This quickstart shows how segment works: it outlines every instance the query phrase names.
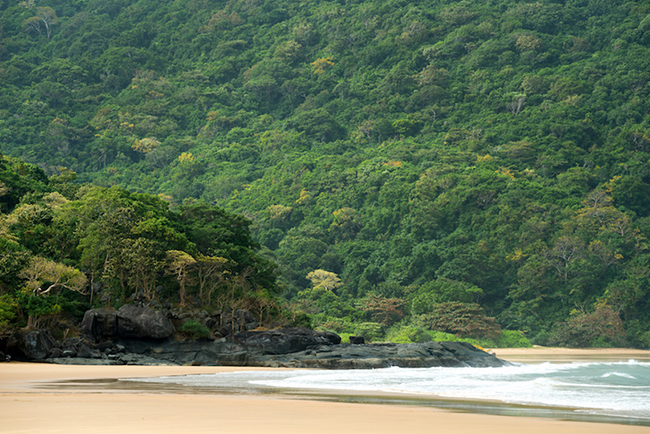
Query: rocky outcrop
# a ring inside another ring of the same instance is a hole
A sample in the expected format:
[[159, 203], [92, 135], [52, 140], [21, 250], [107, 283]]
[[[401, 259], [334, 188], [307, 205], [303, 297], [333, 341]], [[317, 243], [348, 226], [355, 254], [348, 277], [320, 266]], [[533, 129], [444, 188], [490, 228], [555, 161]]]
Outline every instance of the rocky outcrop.
[[122, 339], [110, 346], [106, 346], [100, 354], [95, 353], [90, 357], [62, 357], [47, 359], [53, 363], [76, 364], [201, 365], [250, 366], [326, 369], [371, 369], [395, 366], [402, 367], [496, 367], [509, 364], [466, 343], [454, 342], [433, 342], [413, 344], [340, 344], [340, 338], [332, 333], [320, 333], [305, 329], [280, 329], [271, 331], [254, 331], [237, 333], [230, 339], [223, 338], [214, 340], [192, 341]]
[[81, 329], [83, 334], [95, 340], [103, 340], [117, 336], [118, 331], [117, 322], [117, 312], [115, 309], [108, 307], [86, 310], [81, 325]]
[[275, 367], [337, 369], [371, 369], [393, 367], [425, 368], [430, 367], [497, 367], [509, 364], [464, 342], [428, 342], [426, 343], [400, 344], [389, 343], [358, 345], [351, 344], [317, 348], [300, 352], [270, 357], [261, 355], [256, 358], [262, 366]]
[[6, 349], [7, 353], [13, 356], [15, 360], [40, 361], [50, 361], [57, 358], [101, 358], [102, 353], [90, 343], [78, 337], [71, 338], [60, 341], [56, 340], [48, 330], [32, 330], [30, 331], [21, 331], [16, 333], [8, 344]]
[[158, 311], [146, 306], [124, 305], [118, 310], [106, 307], [88, 310], [85, 314], [81, 324], [82, 333], [92, 342], [101, 342], [117, 338], [150, 339], [164, 339], [170, 337], [175, 331], [174, 325], [164, 311]]
[[31, 360], [41, 361], [51, 355], [51, 350], [56, 347], [57, 343], [49, 331], [45, 330], [20, 331], [16, 337], [17, 350], [28, 359]]
[[173, 324], [162, 311], [157, 311], [149, 307], [130, 305], [123, 305], [117, 312], [117, 333], [120, 337], [142, 339], [163, 339], [167, 338], [173, 334], [175, 330]]
[[245, 331], [234, 334], [232, 341], [242, 346], [252, 353], [258, 353], [262, 355], [270, 354], [275, 355], [294, 353], [321, 346], [328, 346], [340, 344], [342, 338], [334, 333], [326, 332], [317, 332], [304, 328], [287, 328], [283, 329], [264, 331]]
[[241, 330], [251, 330], [260, 326], [255, 318], [248, 310], [242, 309], [231, 311], [216, 311], [211, 314], [204, 310], [198, 310], [190, 311], [177, 308], [167, 310], [162, 308], [159, 303], [155, 306], [149, 305], [123, 305], [117, 312], [114, 308], [107, 307], [88, 310], [85, 314], [81, 324], [81, 331], [86, 338], [93, 342], [102, 342], [119, 338], [150, 339], [163, 339], [170, 336], [187, 321], [194, 320], [208, 328], [215, 338], [219, 338], [229, 336]]
[[[81, 325], [87, 339], [77, 337], [58, 342], [46, 331], [22, 332], [17, 340], [26, 359], [64, 364], [76, 364], [199, 365], [255, 366], [330, 369], [366, 369], [392, 367], [498, 367], [507, 363], [466, 343], [452, 342], [432, 342], [412, 344], [363, 344], [363, 338], [357, 337], [349, 344], [342, 344], [339, 336], [334, 333], [318, 332], [304, 328], [288, 328], [272, 330], [248, 330], [232, 333], [232, 324], [240, 317], [238, 325], [253, 324], [254, 318], [248, 318], [245, 311], [230, 316], [231, 326], [227, 337], [193, 340], [182, 340], [179, 335], [172, 337], [175, 331], [171, 318], [178, 322], [188, 320], [177, 313], [134, 305], [125, 305], [116, 311], [110, 308], [95, 309], [87, 312]], [[215, 336], [222, 336], [216, 329], [224, 324], [221, 313], [204, 314], [204, 324], [214, 319], [212, 331]]]

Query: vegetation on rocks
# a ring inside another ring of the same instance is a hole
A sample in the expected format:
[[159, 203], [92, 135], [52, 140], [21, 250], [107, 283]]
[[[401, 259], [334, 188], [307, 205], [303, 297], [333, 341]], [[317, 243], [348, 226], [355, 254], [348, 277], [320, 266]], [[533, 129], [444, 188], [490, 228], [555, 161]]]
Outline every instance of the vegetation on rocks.
[[[144, 193], [132, 193], [118, 187], [109, 188], [78, 184], [62, 186], [68, 197], [55, 190], [59, 185], [47, 179], [38, 167], [2, 155], [0, 162], [0, 175], [6, 180], [3, 184], [10, 193], [20, 186], [31, 185], [30, 189], [15, 201], [11, 194], [0, 197], [4, 211], [0, 225], [0, 242], [4, 247], [0, 254], [1, 326], [49, 327], [79, 319], [90, 306], [120, 305], [135, 301], [159, 306], [163, 303], [177, 304], [182, 308], [223, 309], [248, 309], [256, 313], [261, 320], [276, 321], [283, 315], [274, 264], [260, 255], [248, 228], [250, 221], [222, 209], [197, 202], [172, 210], [164, 199]], [[190, 324], [182, 332], [204, 337], [204, 330]]]

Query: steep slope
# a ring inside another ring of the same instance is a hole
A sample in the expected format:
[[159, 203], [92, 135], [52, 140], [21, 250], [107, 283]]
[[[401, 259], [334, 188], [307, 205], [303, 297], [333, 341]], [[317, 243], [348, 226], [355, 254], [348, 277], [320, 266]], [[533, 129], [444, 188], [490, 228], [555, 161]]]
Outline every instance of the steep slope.
[[[632, 340], [648, 339], [648, 255], [645, 241], [650, 229], [650, 131], [648, 121], [650, 6], [641, 1], [381, 1], [178, 1], [164, 3], [126, 0], [31, 3], [3, 0], [2, 11], [0, 126], [0, 151], [40, 164], [51, 175], [64, 166], [78, 172], [81, 180], [157, 194], [178, 204], [189, 199], [203, 199], [251, 217], [255, 236], [281, 264], [286, 294], [331, 326], [371, 320], [371, 309], [361, 311], [355, 301], [371, 295], [400, 300], [408, 317], [429, 314], [433, 305], [445, 302], [479, 302], [503, 327], [525, 330], [545, 343], [555, 323], [609, 309], [622, 315]], [[338, 274], [343, 284], [331, 291], [305, 278], [316, 268]]]

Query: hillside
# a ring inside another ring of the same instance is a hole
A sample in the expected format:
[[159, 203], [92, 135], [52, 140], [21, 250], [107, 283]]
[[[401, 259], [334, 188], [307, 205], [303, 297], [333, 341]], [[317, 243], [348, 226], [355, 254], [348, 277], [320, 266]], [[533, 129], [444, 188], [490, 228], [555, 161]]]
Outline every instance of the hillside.
[[[433, 330], [488, 337], [494, 327], [522, 331], [534, 342], [577, 345], [650, 344], [650, 266], [647, 240], [650, 230], [650, 5], [643, 1], [591, 0], [339, 1], [243, 0], [219, 1], [83, 0], [0, 0], [0, 152], [39, 165], [48, 176], [77, 172], [79, 181], [157, 195], [177, 207], [204, 202], [250, 218], [253, 237], [265, 247], [263, 254], [279, 263], [284, 296], [294, 307], [312, 314], [316, 325], [343, 333], [396, 334], [396, 339], [420, 340]], [[489, 317], [474, 330], [459, 330], [449, 318], [479, 315], [479, 305]]]

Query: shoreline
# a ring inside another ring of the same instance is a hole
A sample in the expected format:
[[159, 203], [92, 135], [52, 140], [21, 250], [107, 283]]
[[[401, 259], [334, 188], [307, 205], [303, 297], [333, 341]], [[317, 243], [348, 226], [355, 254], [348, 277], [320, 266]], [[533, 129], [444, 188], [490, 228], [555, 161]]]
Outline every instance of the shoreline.
[[[442, 399], [433, 404], [431, 399], [416, 395], [361, 393], [345, 391], [292, 391], [280, 393], [272, 390], [263, 392], [221, 391], [182, 391], [151, 385], [145, 390], [137, 380], [126, 387], [110, 387], [120, 379], [242, 371], [279, 370], [271, 368], [183, 366], [112, 366], [56, 365], [12, 362], [0, 365], [0, 404], [3, 433], [10, 434], [29, 432], [49, 433], [94, 431], [100, 433], [117, 431], [127, 433], [251, 433], [331, 433], [392, 433], [396, 430], [408, 430], [415, 433], [430, 433], [433, 427], [440, 432], [469, 433], [546, 433], [553, 430], [554, 434], [575, 433], [650, 433], [649, 426], [605, 423], [586, 416], [587, 421], [566, 421], [562, 411], [543, 409], [548, 415], [537, 414], [528, 407], [462, 400]], [[636, 359], [650, 361], [650, 351], [636, 350], [576, 350], [534, 348], [530, 349], [496, 349], [497, 357], [516, 363], [524, 359], [529, 363], [576, 361], [601, 358], [608, 361]], [[489, 410], [491, 405], [505, 411], [495, 414]]]
[[569, 348], [547, 347], [535, 346], [531, 348], [498, 348], [491, 350], [498, 358], [512, 362], [527, 363], [536, 363], [553, 362], [558, 363], [591, 361], [606, 362], [612, 362], [627, 361], [631, 359], [650, 362], [650, 350], [645, 350], [622, 348]]

